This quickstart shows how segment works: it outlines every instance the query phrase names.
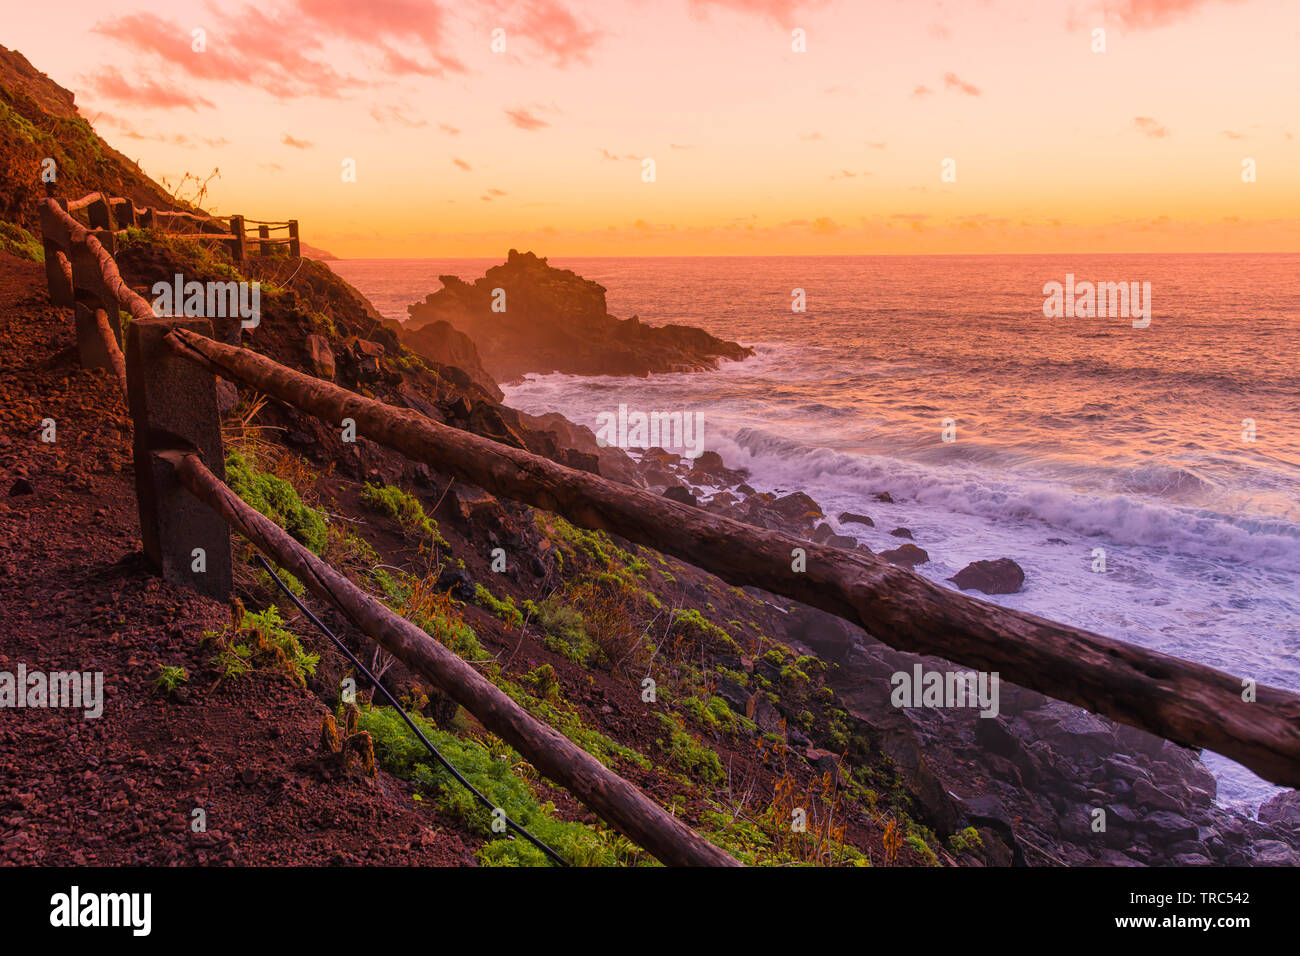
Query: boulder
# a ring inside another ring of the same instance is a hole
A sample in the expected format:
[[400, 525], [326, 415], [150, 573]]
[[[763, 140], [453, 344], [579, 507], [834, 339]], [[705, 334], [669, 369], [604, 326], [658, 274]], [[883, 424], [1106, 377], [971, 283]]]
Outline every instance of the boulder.
[[892, 564], [910, 568], [929, 561], [928, 552], [910, 543], [904, 544], [897, 548], [880, 552], [880, 556], [884, 558]]
[[992, 561], [985, 560], [972, 562], [948, 580], [953, 581], [962, 590], [975, 589], [987, 594], [1008, 594], [1017, 593], [1022, 587], [1024, 580], [1024, 572], [1015, 561], [1005, 557]]
[[307, 365], [313, 375], [324, 380], [333, 381], [335, 373], [335, 356], [329, 340], [324, 336], [317, 334], [312, 334], [307, 336], [305, 343], [307, 352]]
[[1300, 831], [1300, 791], [1292, 790], [1278, 794], [1262, 805], [1259, 809], [1259, 820], [1264, 823], [1271, 824], [1280, 824]]
[[674, 486], [666, 489], [663, 494], [663, 497], [684, 504], [696, 506], [697, 502], [695, 496], [690, 490], [683, 486]]
[[861, 524], [870, 527], [874, 527], [874, 521], [869, 516], [850, 512], [842, 512], [838, 518], [839, 524]]

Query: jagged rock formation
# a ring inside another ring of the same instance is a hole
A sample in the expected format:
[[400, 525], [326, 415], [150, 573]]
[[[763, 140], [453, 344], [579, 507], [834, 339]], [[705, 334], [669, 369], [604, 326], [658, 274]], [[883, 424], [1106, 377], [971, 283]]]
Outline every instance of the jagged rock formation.
[[655, 327], [642, 324], [636, 316], [622, 321], [606, 313], [605, 288], [572, 272], [551, 267], [545, 258], [511, 249], [506, 263], [488, 270], [485, 276], [470, 284], [454, 276], [440, 276], [444, 288], [427, 296], [424, 302], [411, 305], [407, 334], [413, 336], [432, 323], [447, 322], [474, 340], [486, 369], [498, 383], [516, 380], [528, 372], [594, 375], [646, 375], [653, 372], [691, 371], [715, 368], [720, 358], [740, 360], [753, 354], [751, 349], [715, 337], [698, 328], [674, 325]]

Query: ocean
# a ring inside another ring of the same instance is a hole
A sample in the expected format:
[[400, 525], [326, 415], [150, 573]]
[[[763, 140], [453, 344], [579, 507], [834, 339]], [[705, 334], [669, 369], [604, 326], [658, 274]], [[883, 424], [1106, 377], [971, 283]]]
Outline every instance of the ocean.
[[[628, 378], [545, 375], [504, 387], [508, 404], [530, 413], [557, 411], [595, 430], [599, 413], [618, 410], [702, 412], [706, 447], [749, 471], [758, 490], [808, 492], [831, 517], [849, 509], [871, 515], [877, 526], [843, 528], [877, 551], [900, 543], [887, 532], [905, 525], [932, 559], [915, 570], [939, 583], [975, 559], [1014, 558], [1027, 572], [1023, 592], [989, 600], [1230, 671], [1266, 684], [1300, 691], [1300, 263], [1300, 255], [1217, 255], [583, 258], [549, 260], [606, 286], [609, 313], [655, 324], [686, 323], [755, 348], [755, 357], [711, 372]], [[502, 260], [346, 260], [330, 263], [389, 317], [405, 321], [406, 306], [438, 288], [437, 275], [454, 274], [471, 281]], [[1046, 283], [1150, 283], [1151, 322], [1115, 315], [1045, 317]], [[1205, 754], [1224, 804], [1254, 807], [1278, 789], [1218, 755]], [[791, 311], [797, 290], [803, 290], [807, 311]], [[890, 492], [896, 504], [878, 503], [877, 492]]]

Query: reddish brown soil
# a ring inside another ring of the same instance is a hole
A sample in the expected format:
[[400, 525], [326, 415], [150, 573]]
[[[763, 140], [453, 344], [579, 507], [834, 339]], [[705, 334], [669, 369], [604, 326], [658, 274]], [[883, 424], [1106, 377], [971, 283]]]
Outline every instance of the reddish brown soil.
[[[316, 744], [325, 705], [311, 692], [273, 674], [257, 674], [219, 684], [199, 644], [204, 630], [220, 630], [229, 619], [227, 607], [162, 583], [143, 566], [130, 466], [130, 429], [121, 394], [110, 376], [77, 368], [69, 313], [48, 306], [43, 267], [0, 252], [0, 500], [0, 669], [103, 671], [105, 706], [99, 720], [60, 709], [0, 709], [0, 862], [11, 864], [473, 864], [477, 842], [449, 819], [414, 804], [409, 785], [382, 773], [373, 781], [319, 753]], [[178, 700], [163, 698], [151, 689], [159, 665], [185, 666], [191, 676]], [[40, 424], [47, 417], [57, 422], [57, 442], [41, 443]], [[207, 832], [191, 832], [192, 810], [206, 810]], [[31, 483], [32, 493], [9, 495], [19, 478]]]

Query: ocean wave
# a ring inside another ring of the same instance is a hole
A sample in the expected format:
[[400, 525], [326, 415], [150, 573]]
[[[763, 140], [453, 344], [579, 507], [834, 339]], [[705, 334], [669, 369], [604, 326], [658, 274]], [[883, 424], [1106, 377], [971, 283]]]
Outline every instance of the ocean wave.
[[[1118, 545], [1151, 547], [1198, 558], [1246, 562], [1255, 567], [1300, 572], [1300, 525], [1280, 519], [1226, 515], [1204, 509], [1159, 502], [1121, 494], [1087, 494], [1033, 479], [1005, 477], [967, 467], [933, 468], [887, 456], [849, 454], [806, 444], [753, 427], [740, 429], [733, 438], [719, 441], [716, 448], [730, 464], [748, 468], [758, 482], [813, 491], [814, 486], [835, 493], [868, 496], [885, 490], [897, 499], [992, 520], [1034, 523], [1086, 537], [1101, 538]], [[1152, 485], [1200, 481], [1193, 476], [1180, 480], [1173, 471], [1150, 471]]]

